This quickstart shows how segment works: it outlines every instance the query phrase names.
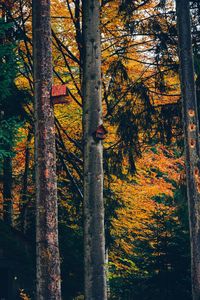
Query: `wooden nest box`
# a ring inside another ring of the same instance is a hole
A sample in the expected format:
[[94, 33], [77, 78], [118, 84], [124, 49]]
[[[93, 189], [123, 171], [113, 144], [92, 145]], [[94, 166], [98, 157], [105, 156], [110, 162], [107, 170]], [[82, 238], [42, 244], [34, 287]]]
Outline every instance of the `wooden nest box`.
[[68, 95], [67, 86], [65, 85], [53, 85], [52, 88], [51, 93], [51, 97], [53, 104], [65, 104], [69, 102], [66, 98]]

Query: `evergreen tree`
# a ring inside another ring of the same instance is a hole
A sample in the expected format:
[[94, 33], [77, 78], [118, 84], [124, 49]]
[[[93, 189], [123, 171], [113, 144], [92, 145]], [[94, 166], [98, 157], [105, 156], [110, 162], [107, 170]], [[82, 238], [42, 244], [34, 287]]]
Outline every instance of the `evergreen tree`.
[[14, 50], [14, 44], [10, 38], [11, 32], [13, 31], [12, 24], [13, 23], [7, 22], [2, 18], [0, 20], [0, 37], [1, 35], [0, 44], [0, 120], [1, 124], [0, 141], [1, 143], [0, 154], [2, 162], [3, 178], [3, 213], [4, 221], [9, 224], [12, 224], [12, 217], [13, 219], [12, 210], [12, 157], [12, 150], [14, 135], [16, 133], [17, 123], [14, 116], [9, 112], [9, 99], [13, 92], [13, 86], [14, 80], [16, 76], [16, 56]]
[[173, 199], [164, 195], [154, 199], [157, 209], [150, 215], [150, 222], [142, 223], [143, 230], [137, 235], [133, 235], [132, 240], [132, 253], [128, 256], [122, 258], [128, 265], [132, 264], [132, 272], [126, 273], [121, 277], [111, 279], [111, 289], [113, 299], [119, 299], [118, 297], [125, 299], [150, 300], [173, 300], [180, 299], [191, 300], [190, 273], [190, 247], [187, 208], [187, 198], [185, 185], [176, 188]]

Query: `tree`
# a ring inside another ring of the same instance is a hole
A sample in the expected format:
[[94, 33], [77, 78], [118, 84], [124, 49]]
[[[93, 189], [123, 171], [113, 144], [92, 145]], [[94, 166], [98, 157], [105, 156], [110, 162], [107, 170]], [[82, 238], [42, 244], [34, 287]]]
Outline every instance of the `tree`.
[[7, 18], [0, 18], [0, 32], [1, 36], [0, 43], [0, 87], [0, 97], [1, 129], [1, 140], [2, 148], [0, 152], [3, 159], [3, 197], [4, 201], [3, 206], [3, 211], [4, 221], [12, 226], [13, 216], [12, 184], [12, 150], [14, 135], [16, 132], [16, 123], [12, 115], [9, 110], [9, 98], [13, 93], [14, 84], [13, 83], [16, 76], [16, 56], [14, 50], [15, 45], [12, 40], [13, 29], [13, 25], [11, 21]]
[[99, 1], [87, 0], [83, 2], [83, 48], [84, 52], [83, 67], [83, 119], [84, 141], [84, 246], [85, 256], [84, 260], [85, 264], [85, 299], [90, 300], [94, 299], [99, 300], [107, 299], [106, 290], [105, 263], [105, 248], [104, 225], [104, 212], [103, 189], [103, 148], [101, 139], [97, 136], [96, 131], [102, 123], [101, 85], [101, 56], [99, 18]]
[[34, 56], [34, 66], [35, 118], [35, 152], [36, 174], [36, 254], [37, 274], [36, 299], [61, 299], [60, 263], [58, 243], [57, 212], [57, 194], [56, 171], [55, 139], [54, 118], [53, 106], [50, 99], [52, 80], [52, 62], [51, 39], [50, 12], [50, 1], [33, 0], [33, 34]]
[[197, 109], [197, 103], [195, 87], [194, 72], [193, 57], [192, 52], [191, 31], [190, 16], [189, 1], [185, 0], [181, 1], [177, 0], [176, 3], [177, 20], [178, 28], [179, 45], [180, 65], [181, 85], [183, 112], [183, 122], [185, 143], [187, 184], [187, 189], [189, 205], [189, 219], [190, 225], [191, 247], [191, 261], [192, 281], [193, 299], [195, 300], [200, 299], [200, 267], [199, 263], [200, 259], [200, 242], [199, 238], [200, 232], [200, 163], [199, 140], [199, 129]]
[[[156, 208], [150, 214], [148, 219], [144, 220], [140, 225], [141, 231], [136, 234], [132, 228], [132, 236], [129, 244], [131, 248], [128, 253], [124, 252], [119, 256], [120, 262], [128, 269], [116, 277], [117, 271], [111, 280], [112, 291], [116, 298], [130, 299], [125, 295], [129, 294], [133, 297], [131, 299], [154, 300], [158, 299], [167, 300], [184, 299], [191, 300], [190, 275], [189, 267], [190, 263], [189, 246], [188, 223], [183, 220], [187, 212], [186, 204], [183, 209], [185, 197], [184, 186], [177, 189], [172, 198], [165, 195], [158, 196], [156, 199], [152, 199]], [[138, 222], [134, 220], [136, 224]]]

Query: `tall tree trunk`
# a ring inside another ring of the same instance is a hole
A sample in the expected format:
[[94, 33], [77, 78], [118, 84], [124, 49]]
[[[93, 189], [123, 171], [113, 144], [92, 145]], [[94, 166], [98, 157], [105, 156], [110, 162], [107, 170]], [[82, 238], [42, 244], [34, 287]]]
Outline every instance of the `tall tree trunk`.
[[189, 206], [190, 235], [191, 243], [191, 260], [192, 282], [193, 300], [200, 300], [200, 163], [199, 140], [198, 134], [199, 130], [197, 111], [197, 104], [195, 87], [193, 59], [192, 51], [191, 34], [189, 0], [176, 0], [177, 19], [179, 40], [180, 62], [181, 85], [183, 109], [183, 120], [185, 141], [186, 163], [187, 187]]
[[34, 56], [34, 81], [35, 103], [35, 148], [36, 170], [36, 245], [37, 275], [36, 298], [39, 300], [54, 300], [61, 299], [60, 263], [58, 243], [57, 191], [56, 174], [55, 136], [54, 119], [53, 107], [50, 98], [52, 82], [52, 61], [51, 38], [50, 13], [50, 0], [33, 0], [33, 34]]
[[84, 243], [85, 283], [85, 300], [102, 300], [107, 299], [106, 290], [105, 261], [105, 248], [104, 225], [104, 213], [103, 190], [103, 150], [102, 141], [94, 138], [94, 133], [99, 125], [102, 124], [101, 82], [101, 56], [99, 20], [99, 13], [100, 5], [99, 1], [89, 0], [83, 0], [83, 48], [84, 52], [83, 67], [83, 119], [84, 141]]
[[10, 157], [5, 157], [3, 163], [3, 218], [6, 223], [10, 225], [12, 225], [13, 217], [13, 209], [12, 190], [12, 158]]
[[[8, 156], [4, 158], [3, 165], [3, 215], [4, 221], [8, 224], [12, 226], [13, 224], [13, 209], [12, 188], [12, 184], [13, 180], [12, 175], [12, 157]], [[9, 16], [6, 11], [5, 7], [10, 10], [11, 13], [12, 11], [12, 0], [9, 0], [5, 5], [2, 10], [2, 17], [4, 20], [5, 24], [9, 24], [11, 21]], [[10, 42], [12, 42], [12, 37], [9, 30], [6, 33], [6, 38], [3, 38], [2, 43]], [[5, 146], [7, 151], [11, 154], [12, 152], [12, 145], [13, 141], [11, 141], [6, 145]], [[5, 58], [6, 62], [10, 60], [9, 59], [8, 55], [5, 55]]]

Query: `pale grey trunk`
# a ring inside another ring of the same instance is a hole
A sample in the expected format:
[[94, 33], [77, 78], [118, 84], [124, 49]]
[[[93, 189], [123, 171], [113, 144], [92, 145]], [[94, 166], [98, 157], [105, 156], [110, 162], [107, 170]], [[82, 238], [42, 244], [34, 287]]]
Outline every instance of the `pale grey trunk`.
[[33, 0], [33, 34], [34, 56], [34, 75], [35, 109], [35, 145], [36, 179], [36, 261], [37, 267], [36, 300], [61, 300], [60, 261], [58, 243], [57, 205], [56, 163], [55, 146], [55, 135], [53, 107], [50, 98], [52, 79], [52, 62], [51, 39], [50, 12], [50, 0]]
[[182, 93], [183, 115], [183, 119], [185, 143], [186, 161], [187, 187], [189, 210], [190, 231], [191, 247], [191, 260], [192, 284], [193, 300], [200, 300], [200, 166], [199, 143], [199, 136], [198, 138], [199, 129], [197, 111], [197, 104], [195, 88], [194, 74], [193, 57], [192, 53], [191, 32], [189, 1], [187, 0], [176, 0], [176, 4], [179, 42], [180, 58], [181, 91]]
[[94, 133], [97, 128], [102, 122], [101, 84], [101, 56], [99, 18], [100, 1], [94, 0], [83, 0], [83, 46], [84, 50], [83, 69], [83, 118], [84, 140], [84, 252], [85, 274], [85, 300], [102, 300], [107, 299], [106, 287], [105, 264], [105, 248], [104, 225], [104, 213], [103, 190], [103, 149], [102, 142], [94, 139]]

